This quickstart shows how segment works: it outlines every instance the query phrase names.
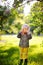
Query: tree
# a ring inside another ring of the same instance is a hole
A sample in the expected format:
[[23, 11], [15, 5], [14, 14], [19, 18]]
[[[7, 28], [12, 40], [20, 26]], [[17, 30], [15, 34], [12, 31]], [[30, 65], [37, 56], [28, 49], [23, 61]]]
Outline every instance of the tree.
[[[24, 5], [26, 3], [28, 3], [35, 0], [14, 0], [13, 6], [15, 7], [13, 8], [17, 8]], [[43, 0], [36, 0], [42, 2], [43, 2]], [[26, 1], [25, 2], [25, 3], [22, 2]]]
[[9, 8], [8, 10], [6, 6], [2, 7], [4, 6], [0, 6], [0, 28], [1, 32], [4, 30], [3, 27], [6, 22], [7, 18], [10, 16], [10, 12]]
[[31, 9], [30, 16], [29, 15], [30, 24], [32, 31], [36, 29], [38, 30], [36, 30], [38, 35], [39, 34], [42, 32], [43, 34], [43, 2], [36, 2]]
[[[13, 6], [15, 7], [11, 9], [9, 7], [10, 4], [8, 3], [8, 6], [5, 6], [3, 7], [3, 6], [0, 6], [0, 11], [1, 13], [0, 13], [0, 29], [1, 29], [1, 33], [3, 30], [5, 33], [13, 33], [14, 32], [11, 27], [13, 27], [14, 28], [14, 26], [11, 25], [14, 25], [16, 23], [14, 21], [16, 18], [20, 18], [23, 19], [23, 16], [20, 16], [20, 12], [18, 11], [18, 7], [20, 7], [23, 6], [26, 3], [30, 2], [30, 1], [33, 1], [33, 0], [25, 0], [25, 3], [23, 3], [24, 2], [24, 0], [14, 0]], [[35, 28], [35, 26], [38, 26], [33, 24], [31, 26], [33, 26], [32, 29], [34, 29]], [[3, 0], [3, 2], [8, 0]], [[22, 12], [22, 9], [21, 9], [21, 12]], [[16, 25], [18, 25], [17, 23]], [[20, 29], [18, 27], [17, 28]], [[32, 16], [31, 19], [32, 19]], [[22, 25], [20, 24], [20, 25]], [[42, 1], [42, 0], [41, 0]], [[29, 18], [30, 19], [30, 18]], [[32, 20], [31, 20], [32, 21]], [[13, 23], [14, 23], [14, 24]], [[33, 25], [34, 25], [34, 26]], [[42, 27], [42, 26], [41, 26]], [[13, 32], [12, 31], [13, 31]]]
[[[20, 30], [21, 24], [18, 19], [20, 19], [21, 22], [22, 17], [22, 15], [21, 17], [18, 11], [18, 9], [15, 9], [13, 8], [9, 10], [6, 10], [8, 9], [2, 6], [0, 8], [0, 13], [1, 11], [0, 16], [0, 34], [12, 34], [16, 33]], [[17, 18], [18, 22], [16, 20]], [[19, 23], [19, 27], [18, 25]]]

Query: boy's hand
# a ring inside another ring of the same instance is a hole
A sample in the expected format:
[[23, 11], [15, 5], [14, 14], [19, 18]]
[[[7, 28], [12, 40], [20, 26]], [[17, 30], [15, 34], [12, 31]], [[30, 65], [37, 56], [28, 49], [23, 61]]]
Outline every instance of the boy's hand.
[[24, 34], [28, 32], [28, 30], [29, 29], [26, 28], [22, 29], [21, 33], [22, 31], [22, 34]]

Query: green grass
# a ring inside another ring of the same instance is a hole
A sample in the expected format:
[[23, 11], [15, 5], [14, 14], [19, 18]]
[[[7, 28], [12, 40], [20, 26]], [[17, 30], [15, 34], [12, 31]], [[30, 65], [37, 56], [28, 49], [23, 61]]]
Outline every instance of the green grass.
[[[17, 65], [20, 57], [19, 54], [19, 45], [18, 47], [19, 43], [19, 39], [17, 37], [12, 35], [11, 37], [11, 35], [7, 36], [8, 35], [4, 36], [1, 37], [2, 41], [0, 41], [0, 65]], [[34, 37], [30, 40], [30, 45], [28, 55], [28, 65], [43, 65], [43, 37], [36, 36], [32, 36]]]

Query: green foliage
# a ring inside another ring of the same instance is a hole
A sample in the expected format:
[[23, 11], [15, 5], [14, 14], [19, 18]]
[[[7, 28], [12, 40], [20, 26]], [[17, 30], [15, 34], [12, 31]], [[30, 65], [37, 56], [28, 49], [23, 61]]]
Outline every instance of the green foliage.
[[43, 0], [36, 0], [42, 2], [43, 2]]
[[18, 22], [19, 23], [15, 24], [15, 27], [18, 28], [19, 31], [21, 28], [21, 24]]
[[[14, 0], [13, 6], [15, 7], [13, 8], [17, 8], [23, 5], [22, 2], [23, 4], [23, 0], [18, 0]], [[32, 1], [35, 1], [33, 0], [29, 0], [29, 1], [27, 0], [27, 2], [28, 3]], [[43, 2], [43, 0], [36, 0], [42, 2]], [[25, 2], [26, 0], [24, 0]]]
[[8, 10], [6, 6], [2, 7], [4, 6], [0, 6], [0, 30], [3, 31], [3, 28], [5, 27], [3, 27], [7, 19], [10, 15], [10, 10]]
[[24, 1], [22, 0], [14, 0], [13, 6], [15, 7], [13, 8], [17, 8], [21, 6], [19, 5]]
[[[20, 26], [17, 25], [18, 27], [15, 26], [15, 24], [16, 22], [14, 20], [19, 17], [18, 11], [15, 9], [13, 8], [9, 11], [9, 10], [7, 10], [8, 9], [2, 6], [0, 6], [0, 12], [2, 13], [0, 14], [0, 30], [1, 30], [1, 32], [3, 31], [3, 33], [0, 34], [6, 34], [7, 33], [7, 34], [17, 33], [17, 32], [20, 29]], [[3, 13], [3, 14], [2, 14]], [[18, 23], [17, 23], [18, 24]], [[18, 29], [18, 30], [17, 29]], [[17, 31], [16, 31], [17, 30]]]
[[[33, 4], [33, 7], [31, 9], [30, 15], [28, 16], [30, 25], [32, 30], [32, 31], [36, 29], [36, 28], [40, 28], [38, 29], [36, 30], [38, 30], [37, 33], [39, 33], [43, 32], [43, 2], [35, 2], [37, 3]], [[39, 30], [40, 29], [40, 32]]]

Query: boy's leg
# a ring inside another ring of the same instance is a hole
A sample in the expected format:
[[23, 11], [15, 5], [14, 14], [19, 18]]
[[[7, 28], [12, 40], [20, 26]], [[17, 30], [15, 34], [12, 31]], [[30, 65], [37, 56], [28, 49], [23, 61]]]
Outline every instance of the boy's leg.
[[23, 59], [20, 59], [19, 65], [22, 65], [23, 61]]
[[24, 64], [25, 65], [27, 65], [28, 61], [28, 59], [25, 59]]

